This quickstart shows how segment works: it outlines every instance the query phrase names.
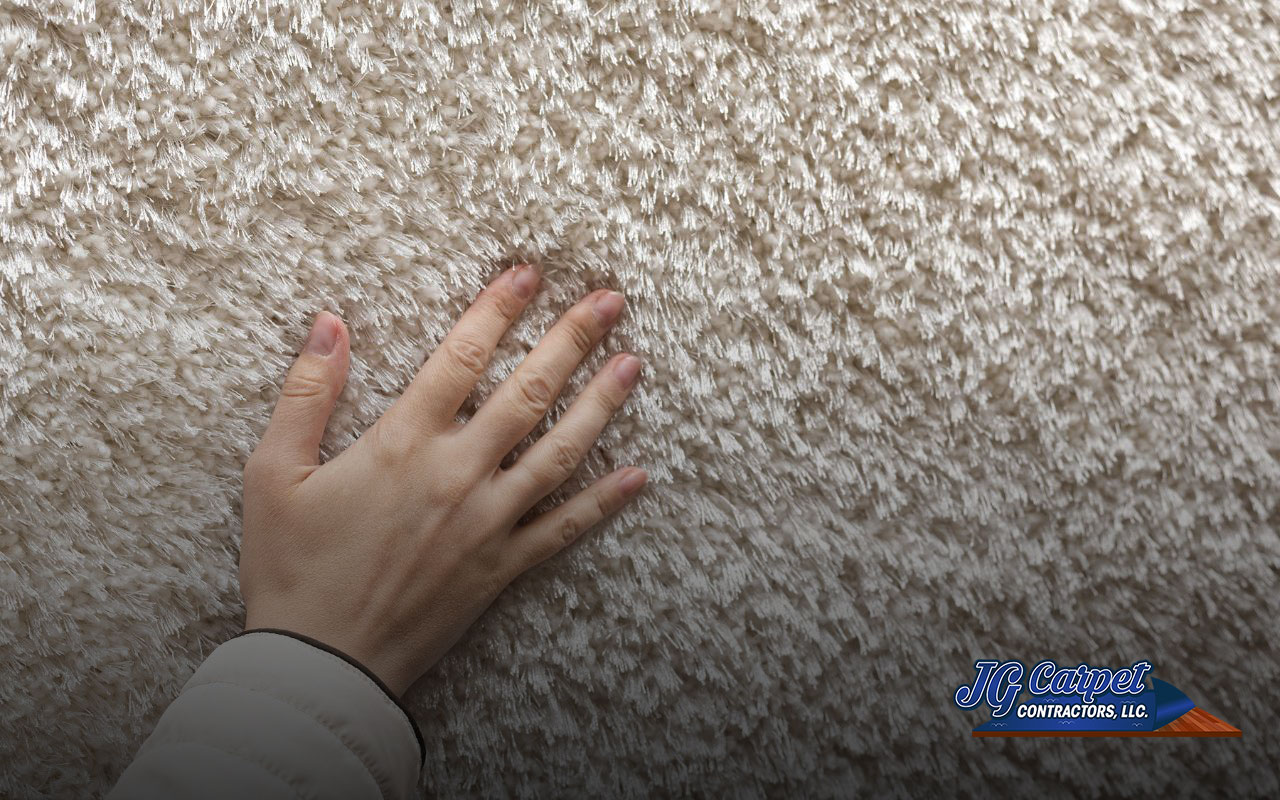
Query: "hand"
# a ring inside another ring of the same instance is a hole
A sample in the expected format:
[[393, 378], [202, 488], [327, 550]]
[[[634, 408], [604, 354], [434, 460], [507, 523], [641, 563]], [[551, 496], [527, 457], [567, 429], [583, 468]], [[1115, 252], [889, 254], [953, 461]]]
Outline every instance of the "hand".
[[524, 266], [504, 272], [485, 289], [426, 362], [402, 396], [351, 447], [326, 464], [319, 464], [319, 444], [349, 367], [349, 340], [340, 318], [326, 312], [317, 317], [303, 352], [289, 371], [266, 432], [245, 465], [240, 581], [248, 628], [279, 628], [309, 636], [359, 659], [399, 695], [444, 654], [515, 577], [554, 554], [631, 499], [643, 487], [647, 473], [635, 467], [622, 468], [602, 478], [556, 508], [518, 527], [528, 510], [570, 476], [637, 381], [640, 359], [620, 353], [603, 367], [554, 427], [505, 469], [500, 462], [540, 421], [581, 361], [620, 316], [624, 298], [614, 291], [596, 290], [570, 309], [465, 425], [455, 419], [503, 335], [534, 294], [541, 277], [535, 267]]

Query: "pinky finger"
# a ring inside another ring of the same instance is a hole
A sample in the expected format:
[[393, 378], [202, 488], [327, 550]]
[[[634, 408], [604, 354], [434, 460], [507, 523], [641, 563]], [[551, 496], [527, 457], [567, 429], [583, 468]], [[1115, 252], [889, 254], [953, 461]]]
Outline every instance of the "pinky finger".
[[522, 573], [559, 552], [574, 541], [585, 531], [621, 508], [638, 494], [647, 480], [647, 474], [643, 469], [628, 466], [598, 480], [562, 504], [512, 531], [509, 541], [509, 556], [513, 561], [518, 573]]

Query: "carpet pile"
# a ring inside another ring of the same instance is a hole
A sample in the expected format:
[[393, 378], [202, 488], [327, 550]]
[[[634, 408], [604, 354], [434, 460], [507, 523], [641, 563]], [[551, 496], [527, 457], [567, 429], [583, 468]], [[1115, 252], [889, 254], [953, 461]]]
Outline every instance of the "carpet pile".
[[[283, 375], [319, 309], [339, 312], [351, 330], [353, 368], [322, 449], [332, 458], [381, 415], [488, 278], [521, 258], [543, 264], [544, 289], [503, 343], [473, 409], [577, 296], [606, 285], [629, 297], [625, 318], [574, 379], [548, 425], [610, 354], [628, 348], [646, 359], [643, 383], [557, 499], [617, 465], [647, 467], [651, 485], [629, 510], [518, 580], [408, 697], [427, 738], [424, 790], [434, 796], [1096, 796], [1277, 795], [1280, 579], [1280, 10], [1265, 0], [897, 0], [690, 2], [0, 0], [0, 795], [68, 797], [109, 787], [197, 663], [241, 624], [236, 582], [241, 466], [263, 430]], [[968, 733], [986, 717], [956, 708], [951, 697], [980, 657], [1123, 667], [1139, 659], [1245, 734], [1238, 741], [973, 740]]]

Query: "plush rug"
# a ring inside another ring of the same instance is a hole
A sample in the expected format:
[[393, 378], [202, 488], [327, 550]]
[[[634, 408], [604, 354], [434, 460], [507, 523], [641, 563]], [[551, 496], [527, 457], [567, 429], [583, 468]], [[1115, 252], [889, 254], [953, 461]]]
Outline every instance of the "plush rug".
[[[518, 580], [408, 696], [428, 742], [423, 791], [438, 796], [989, 796], [1277, 795], [1280, 628], [1280, 11], [1268, 0], [928, 0], [695, 3], [308, 2], [0, 0], [0, 795], [77, 796], [109, 787], [201, 658], [242, 623], [236, 581], [242, 464], [262, 433], [283, 375], [320, 308], [340, 313], [351, 329], [353, 368], [322, 450], [332, 458], [380, 416], [487, 279], [518, 259], [538, 259], [547, 277], [472, 401], [481, 401], [574, 298], [597, 286], [620, 288], [630, 300], [624, 319], [574, 379], [567, 401], [611, 352], [631, 348], [647, 361], [641, 386], [564, 492], [627, 462], [651, 471], [645, 495], [621, 515]], [[1237, 740], [980, 740], [969, 732], [987, 717], [952, 702], [979, 657], [1122, 667], [1139, 660], [1245, 734]]]

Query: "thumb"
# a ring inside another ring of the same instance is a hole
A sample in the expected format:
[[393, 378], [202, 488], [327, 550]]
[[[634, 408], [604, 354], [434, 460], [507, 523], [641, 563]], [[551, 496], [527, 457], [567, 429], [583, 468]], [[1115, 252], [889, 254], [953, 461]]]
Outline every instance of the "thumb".
[[280, 466], [312, 466], [319, 463], [319, 446], [337, 398], [345, 383], [349, 364], [349, 342], [342, 319], [324, 310], [316, 317], [304, 348], [286, 375], [280, 396], [258, 449], [270, 462]]

